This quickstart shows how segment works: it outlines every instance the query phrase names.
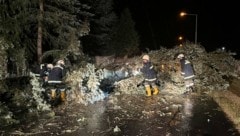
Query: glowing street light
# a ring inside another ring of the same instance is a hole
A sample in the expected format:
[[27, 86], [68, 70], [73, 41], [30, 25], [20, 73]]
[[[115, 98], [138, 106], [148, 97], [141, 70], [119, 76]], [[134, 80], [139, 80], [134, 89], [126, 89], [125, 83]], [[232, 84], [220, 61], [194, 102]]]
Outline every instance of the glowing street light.
[[179, 45], [180, 47], [184, 46], [182, 44], [183, 37], [181, 36], [179, 36], [178, 39], [181, 43]]
[[198, 22], [197, 24], [198, 20], [198, 15], [196, 14], [190, 14], [185, 12], [181, 12], [180, 15], [181, 17], [189, 15], [187, 16], [195, 16], [195, 20], [196, 18], [195, 23], [195, 44], [197, 44], [197, 28]]
[[179, 36], [178, 40], [180, 41], [184, 38], [182, 36]]

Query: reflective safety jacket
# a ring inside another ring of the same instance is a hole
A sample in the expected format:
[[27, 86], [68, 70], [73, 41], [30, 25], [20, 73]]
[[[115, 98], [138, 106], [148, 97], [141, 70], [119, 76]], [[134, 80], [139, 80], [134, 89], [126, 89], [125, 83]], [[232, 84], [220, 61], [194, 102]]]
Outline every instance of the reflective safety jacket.
[[189, 79], [194, 78], [195, 74], [194, 76], [194, 71], [192, 65], [189, 60], [188, 60], [184, 58], [183, 57], [180, 61], [181, 65], [181, 73], [184, 77], [184, 79]]
[[153, 66], [151, 62], [146, 62], [148, 63], [144, 63], [143, 67], [139, 70], [144, 74], [145, 81], [154, 81], [158, 78], [157, 77], [156, 71], [155, 71]]
[[47, 64], [42, 64], [40, 70], [40, 77], [43, 77], [41, 78], [48, 76], [51, 71], [51, 69], [49, 68], [47, 68]]
[[62, 66], [58, 65], [56, 65], [56, 67], [55, 65], [49, 74], [48, 81], [48, 83], [61, 83], [63, 78], [64, 77], [66, 73], [64, 68]]

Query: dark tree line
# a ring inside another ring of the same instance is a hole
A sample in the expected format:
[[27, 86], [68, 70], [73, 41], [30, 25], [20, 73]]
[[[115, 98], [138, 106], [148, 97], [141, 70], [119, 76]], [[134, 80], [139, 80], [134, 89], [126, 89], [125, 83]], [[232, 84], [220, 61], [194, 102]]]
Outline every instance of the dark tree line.
[[124, 10], [121, 16], [117, 16], [114, 10], [113, 0], [60, 0], [53, 0], [49, 1], [45, 0], [0, 0], [0, 36], [10, 44], [14, 44], [14, 48], [9, 48], [7, 52], [10, 57], [13, 50], [24, 50], [25, 56], [29, 63], [37, 62], [41, 63], [50, 59], [57, 58], [63, 58], [69, 55], [78, 56], [84, 52], [84, 54], [95, 55], [114, 55], [118, 56], [131, 55], [133, 52], [138, 50], [139, 39], [129, 10]]

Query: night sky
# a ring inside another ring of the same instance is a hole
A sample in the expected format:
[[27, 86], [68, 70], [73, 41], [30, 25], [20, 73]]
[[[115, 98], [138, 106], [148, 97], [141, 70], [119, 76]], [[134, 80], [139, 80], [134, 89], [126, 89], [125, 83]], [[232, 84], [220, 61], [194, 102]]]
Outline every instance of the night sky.
[[198, 14], [198, 22], [197, 41], [206, 48], [207, 51], [212, 51], [225, 45], [226, 49], [240, 53], [239, 47], [240, 31], [240, 21], [238, 21], [240, 16], [237, 9], [239, 9], [237, 2], [232, 0], [232, 2], [224, 0], [220, 1], [204, 0], [168, 0], [164, 1], [160, 0], [116, 0], [116, 7], [120, 9], [125, 7], [129, 7], [133, 18], [136, 24], [136, 29], [140, 35], [141, 45], [142, 48], [148, 47], [151, 49], [157, 49], [161, 46], [168, 47], [172, 47], [180, 43], [178, 39], [179, 36], [183, 36], [185, 41], [186, 40], [194, 42], [195, 30], [195, 16], [190, 16], [180, 17], [180, 12], [184, 11], [190, 14]]

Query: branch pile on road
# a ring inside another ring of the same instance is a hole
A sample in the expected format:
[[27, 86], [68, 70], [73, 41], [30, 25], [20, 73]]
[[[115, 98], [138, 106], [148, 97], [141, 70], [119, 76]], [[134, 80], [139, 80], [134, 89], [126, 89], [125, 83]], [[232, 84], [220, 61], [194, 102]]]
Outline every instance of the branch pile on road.
[[[170, 49], [164, 48], [160, 48], [159, 50], [151, 51], [147, 53], [150, 57], [153, 64], [158, 73], [158, 80], [160, 80], [160, 89], [169, 93], [178, 94], [182, 94], [185, 90], [184, 83], [183, 79], [180, 74], [180, 65], [176, 57], [180, 53], [184, 53], [187, 59], [191, 61], [195, 71], [195, 90], [198, 91], [202, 90], [205, 91], [212, 91], [216, 90], [219, 91], [223, 90], [227, 90], [229, 86], [229, 79], [233, 77], [239, 78], [240, 74], [237, 68], [240, 60], [235, 59], [232, 52], [228, 52], [224, 50], [218, 50], [211, 52], [206, 52], [205, 48], [201, 45], [197, 45], [186, 42], [183, 46], [176, 46]], [[141, 77], [139, 76], [134, 76], [117, 82], [116, 85], [117, 91], [124, 93], [130, 94], [140, 92], [135, 90], [144, 90], [141, 88], [136, 88], [136, 86], [139, 82]], [[141, 57], [137, 56], [138, 60], [137, 62], [135, 57], [133, 61], [129, 60], [129, 65], [132, 65], [133, 69], [131, 70], [138, 69], [135, 67], [141, 67]]]

